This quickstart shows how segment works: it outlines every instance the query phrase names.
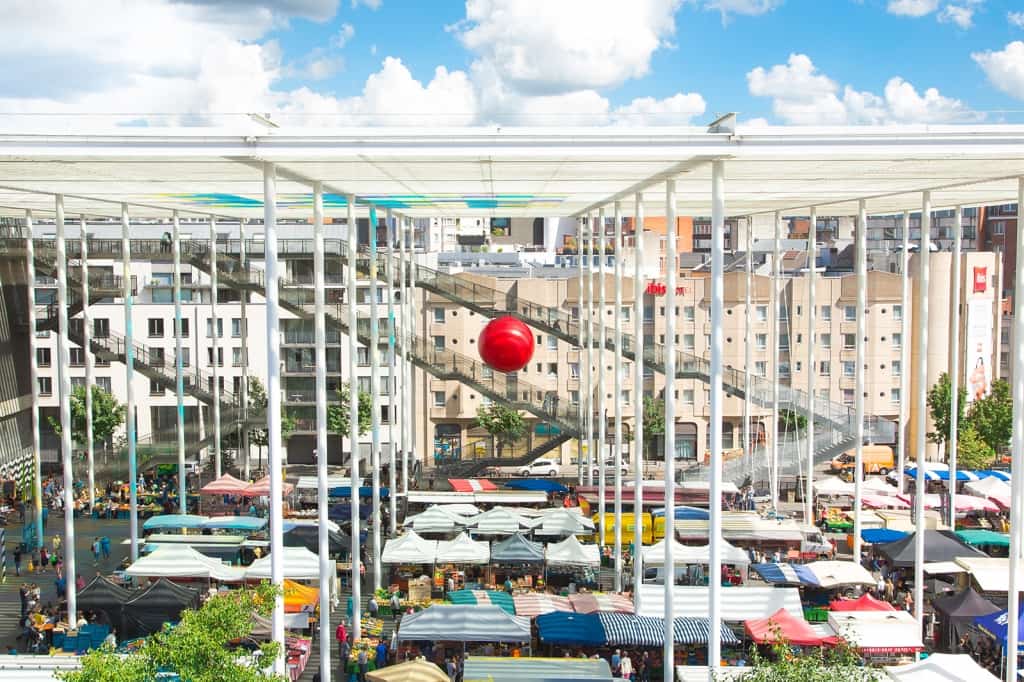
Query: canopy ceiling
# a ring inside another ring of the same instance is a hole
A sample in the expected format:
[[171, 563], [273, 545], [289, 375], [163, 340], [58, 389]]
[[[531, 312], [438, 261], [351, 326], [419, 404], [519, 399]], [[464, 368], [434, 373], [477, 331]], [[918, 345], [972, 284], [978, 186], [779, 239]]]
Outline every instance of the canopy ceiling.
[[808, 206], [817, 205], [819, 215], [855, 215], [859, 198], [866, 198], [870, 213], [888, 213], [921, 208], [921, 191], [931, 189], [935, 208], [1007, 203], [1017, 200], [1017, 176], [1024, 175], [1024, 126], [933, 126], [857, 128], [741, 127], [734, 132], [710, 133], [698, 128], [633, 128], [295, 129], [255, 130], [246, 128], [143, 128], [62, 135], [22, 133], [0, 135], [0, 206], [11, 216], [28, 207], [46, 214], [53, 211], [52, 193], [64, 193], [67, 213], [119, 217], [119, 201], [137, 205], [131, 213], [165, 218], [171, 209], [230, 217], [262, 217], [262, 161], [278, 163], [278, 217], [308, 218], [312, 210], [309, 180], [324, 181], [326, 215], [344, 215], [344, 193], [356, 194], [362, 207], [372, 203], [411, 216], [571, 216], [622, 198], [626, 214], [633, 212], [633, 193], [642, 189], [648, 216], [664, 215], [664, 179], [677, 180], [676, 209], [683, 215], [710, 215], [711, 159], [725, 160], [726, 211], [733, 216], [774, 211], [804, 216]]

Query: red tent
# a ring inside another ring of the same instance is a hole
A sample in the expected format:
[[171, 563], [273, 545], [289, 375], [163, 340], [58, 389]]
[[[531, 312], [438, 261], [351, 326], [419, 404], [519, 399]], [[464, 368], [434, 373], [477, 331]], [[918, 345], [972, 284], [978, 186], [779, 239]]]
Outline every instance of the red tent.
[[238, 479], [229, 474], [225, 474], [205, 486], [199, 491], [203, 494], [220, 495], [222, 494], [235, 495], [243, 494], [245, 490], [249, 487], [249, 483]]
[[778, 637], [784, 638], [789, 644], [801, 646], [813, 646], [834, 645], [838, 640], [834, 637], [823, 637], [816, 633], [803, 618], [798, 617], [781, 608], [768, 618], [748, 620], [744, 622], [745, 630], [752, 641], [759, 644], [774, 643]]
[[829, 608], [833, 611], [893, 611], [897, 610], [891, 604], [879, 600], [866, 593], [855, 599], [842, 599], [831, 602]]
[[471, 492], [492, 491], [497, 490], [497, 486], [492, 482], [486, 479], [448, 479], [454, 491], [459, 492]]
[[[268, 496], [270, 492], [270, 480], [269, 475], [254, 483], [246, 487], [240, 494], [251, 497], [257, 497]], [[284, 496], [290, 494], [294, 489], [293, 485], [282, 481], [283, 492]]]

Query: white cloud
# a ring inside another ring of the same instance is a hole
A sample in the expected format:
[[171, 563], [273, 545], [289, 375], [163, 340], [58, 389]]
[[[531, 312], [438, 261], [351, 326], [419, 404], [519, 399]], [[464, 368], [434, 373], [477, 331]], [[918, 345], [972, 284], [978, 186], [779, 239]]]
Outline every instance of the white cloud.
[[186, 4], [199, 6], [222, 7], [232, 12], [248, 12], [255, 8], [261, 8], [270, 11], [283, 17], [297, 16], [321, 22], [331, 19], [337, 12], [339, 0], [171, 0], [178, 4]]
[[376, 56], [377, 52], [378, 52], [378, 48], [376, 44], [372, 44], [369, 49], [371, 56]]
[[724, 18], [731, 14], [736, 14], [756, 16], [772, 11], [782, 5], [785, 0], [704, 0], [704, 4], [705, 8], [719, 11]]
[[688, 125], [695, 118], [704, 114], [706, 110], [706, 102], [699, 93], [678, 93], [670, 97], [660, 100], [650, 97], [637, 98], [627, 105], [616, 108], [612, 115], [612, 121], [623, 124], [662, 125]]
[[365, 6], [370, 9], [375, 10], [379, 9], [382, 3], [382, 0], [351, 0], [351, 7], [354, 9], [361, 5]]
[[964, 6], [946, 5], [938, 15], [938, 21], [946, 23], [954, 23], [960, 28], [965, 30], [970, 28], [973, 24], [973, 16], [974, 10], [972, 7]]
[[1011, 12], [1013, 11], [1007, 13], [1007, 21], [1012, 25], [1018, 28], [1024, 29], [1024, 12]]
[[939, 4], [939, 0], [889, 0], [887, 7], [887, 11], [891, 14], [915, 17], [921, 17], [935, 12], [938, 8]]
[[978, 116], [969, 110], [961, 101], [943, 96], [937, 89], [929, 88], [922, 95], [909, 83], [898, 77], [889, 79], [882, 95], [857, 90], [849, 86], [841, 88], [835, 81], [818, 71], [810, 58], [802, 54], [792, 54], [786, 64], [775, 65], [768, 69], [758, 67], [747, 73], [748, 87], [751, 95], [771, 98], [773, 112], [777, 118], [786, 123], [802, 125], [827, 125], [960, 122], [967, 120], [977, 120]]
[[355, 27], [348, 23], [343, 23], [331, 41], [334, 46], [340, 49], [345, 47], [345, 45], [355, 36]]
[[984, 71], [990, 83], [998, 89], [1018, 99], [1024, 100], [1024, 41], [1015, 41], [1006, 45], [1003, 50], [972, 53], [972, 58]]

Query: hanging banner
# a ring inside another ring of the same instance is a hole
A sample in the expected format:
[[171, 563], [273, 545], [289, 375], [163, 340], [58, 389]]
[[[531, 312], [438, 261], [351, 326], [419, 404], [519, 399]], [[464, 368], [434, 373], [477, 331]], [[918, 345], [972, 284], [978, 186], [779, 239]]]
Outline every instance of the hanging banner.
[[987, 283], [988, 279], [987, 274], [987, 267], [973, 267], [973, 289], [974, 293], [985, 293], [987, 290]]
[[981, 398], [987, 394], [992, 380], [992, 370], [991, 366], [993, 326], [992, 317], [992, 302], [987, 300], [969, 301], [967, 309], [967, 320], [965, 350], [965, 360], [967, 399], [969, 403]]

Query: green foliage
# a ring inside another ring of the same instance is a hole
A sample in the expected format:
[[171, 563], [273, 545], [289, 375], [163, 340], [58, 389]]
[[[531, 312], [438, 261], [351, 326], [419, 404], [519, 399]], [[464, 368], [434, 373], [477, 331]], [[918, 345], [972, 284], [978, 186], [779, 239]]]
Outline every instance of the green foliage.
[[[350, 422], [350, 384], [342, 384], [337, 391], [337, 396], [339, 403], [328, 406], [328, 428], [330, 432], [335, 433], [347, 438], [349, 436]], [[364, 435], [370, 430], [372, 423], [372, 395], [360, 390], [358, 400], [358, 435]]]
[[[928, 439], [935, 444], [944, 445], [949, 440], [951, 421], [951, 406], [952, 392], [950, 379], [948, 373], [942, 373], [935, 385], [928, 391], [927, 400], [930, 415], [936, 430], [927, 434]], [[965, 387], [960, 387], [958, 393], [959, 397], [958, 408], [958, 436], [966, 425], [964, 417], [967, 393]]]
[[[268, 396], [265, 388], [257, 377], [250, 376], [247, 378], [248, 384], [248, 404], [250, 413], [265, 413], [268, 407]], [[255, 445], [262, 451], [262, 447], [267, 447], [269, 443], [268, 431], [266, 427], [259, 427], [250, 429], [249, 436], [250, 445]], [[281, 425], [282, 439], [287, 439], [296, 427], [296, 419], [282, 408]]]
[[254, 613], [264, 616], [270, 615], [278, 591], [267, 582], [253, 589], [236, 590], [210, 598], [199, 610], [184, 612], [178, 626], [167, 628], [147, 639], [140, 649], [124, 657], [117, 655], [108, 647], [93, 651], [81, 658], [81, 670], [57, 672], [58, 678], [67, 682], [150, 682], [156, 679], [156, 673], [163, 670], [176, 672], [182, 679], [191, 682], [285, 682], [286, 676], [262, 672], [269, 667], [280, 649], [274, 642], [263, 643], [251, 659], [240, 659], [239, 653], [227, 645], [251, 634], [253, 625], [252, 618]]
[[1009, 384], [1003, 380], [994, 380], [990, 392], [983, 398], [975, 401], [971, 406], [968, 415], [968, 419], [980, 438], [996, 453], [1004, 452], [1008, 449], [1012, 432], [1012, 399]]
[[526, 431], [526, 424], [519, 411], [497, 403], [491, 403], [487, 405], [481, 405], [478, 409], [476, 419], [477, 426], [485, 430], [494, 437], [496, 442], [497, 455], [500, 459], [504, 445], [512, 444], [523, 436]]
[[[124, 423], [126, 410], [124, 405], [119, 403], [112, 395], [98, 386], [92, 385], [92, 414], [94, 442], [109, 442], [115, 431]], [[72, 440], [84, 446], [86, 437], [86, 386], [76, 386], [72, 392], [70, 403], [71, 407]], [[51, 416], [48, 421], [56, 433], [61, 434], [60, 420]]]
[[807, 427], [807, 417], [792, 410], [780, 410], [778, 428], [783, 432], [797, 432], [803, 430]]
[[973, 470], [990, 468], [995, 460], [996, 453], [982, 438], [973, 424], [968, 424], [965, 428], [961, 429], [958, 436], [957, 457], [957, 463], [958, 469], [964, 469]]
[[882, 671], [864, 666], [856, 651], [842, 641], [835, 647], [803, 647], [799, 655], [795, 654], [781, 633], [776, 631], [775, 642], [768, 647], [768, 653], [764, 655], [758, 647], [752, 647], [747, 664], [751, 670], [733, 679], [748, 682], [877, 682], [884, 679]]
[[665, 431], [665, 407], [663, 399], [658, 399], [648, 396], [644, 396], [643, 427], [645, 436], [657, 436], [664, 435]]

